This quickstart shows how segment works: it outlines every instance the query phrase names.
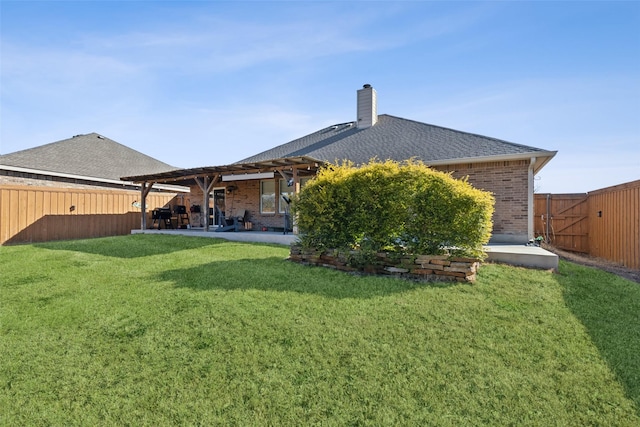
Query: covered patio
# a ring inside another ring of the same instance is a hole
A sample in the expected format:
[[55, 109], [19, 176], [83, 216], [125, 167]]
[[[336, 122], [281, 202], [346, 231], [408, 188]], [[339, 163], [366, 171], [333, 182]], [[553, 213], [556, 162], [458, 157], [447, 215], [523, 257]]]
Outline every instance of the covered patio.
[[[123, 177], [122, 180], [141, 184], [141, 211], [140, 230], [149, 230], [146, 199], [152, 187], [157, 184], [172, 184], [190, 188], [190, 206], [184, 206], [190, 211], [189, 228], [200, 228], [205, 232], [219, 230], [226, 225], [225, 231], [251, 230], [254, 225], [257, 229], [270, 230], [282, 227], [287, 232], [288, 199], [293, 195], [297, 194], [306, 180], [312, 178], [325, 163], [312, 157], [300, 156], [265, 161], [217, 166], [173, 170], [160, 173]], [[168, 206], [173, 211], [180, 203]], [[245, 224], [238, 228], [238, 221]], [[229, 225], [229, 221], [235, 222], [233, 227]]]
[[[297, 194], [306, 179], [312, 178], [325, 163], [315, 158], [300, 156], [258, 162], [175, 170], [155, 174], [125, 177], [121, 179], [141, 184], [141, 226], [139, 230], [132, 230], [132, 234], [171, 234], [225, 239], [235, 241], [290, 245], [297, 240], [297, 230], [293, 226], [291, 232], [283, 225], [287, 214], [285, 202], [288, 195]], [[190, 187], [192, 199], [201, 202], [200, 210], [204, 218], [199, 226], [182, 229], [150, 229], [147, 223], [146, 198], [152, 187], [157, 183], [178, 185]], [[527, 267], [556, 270], [558, 266], [558, 256], [537, 246], [516, 245], [490, 245], [486, 246], [487, 261]], [[225, 229], [224, 225], [218, 222], [216, 217], [217, 213], [224, 213], [227, 217], [242, 211], [256, 227], [225, 227], [228, 229], [242, 232], [214, 232]], [[211, 196], [214, 191], [225, 196], [222, 202], [216, 197], [212, 197], [215, 206], [211, 206]], [[264, 192], [267, 187], [274, 189], [272, 193]]]

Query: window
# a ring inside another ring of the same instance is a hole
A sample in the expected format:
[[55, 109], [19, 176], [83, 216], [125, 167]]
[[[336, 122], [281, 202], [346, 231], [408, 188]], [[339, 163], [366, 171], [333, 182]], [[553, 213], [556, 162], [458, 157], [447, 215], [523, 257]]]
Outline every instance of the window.
[[261, 190], [260, 209], [260, 213], [268, 213], [275, 214], [276, 210], [275, 206], [276, 202], [275, 185], [275, 180], [268, 180], [266, 181], [261, 181], [260, 190]]
[[279, 186], [280, 196], [278, 200], [279, 204], [279, 213], [284, 213], [288, 205], [285, 201], [282, 196], [287, 196], [290, 200], [293, 196], [295, 187], [294, 186], [288, 187], [287, 185], [287, 181], [283, 179], [279, 179]]

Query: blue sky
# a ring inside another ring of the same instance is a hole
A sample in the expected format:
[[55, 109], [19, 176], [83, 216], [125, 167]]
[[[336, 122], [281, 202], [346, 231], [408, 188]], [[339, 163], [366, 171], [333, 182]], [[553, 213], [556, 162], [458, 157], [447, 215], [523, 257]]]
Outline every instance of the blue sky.
[[228, 164], [335, 123], [356, 120], [356, 90], [368, 83], [378, 90], [378, 112], [556, 151], [558, 155], [538, 174], [537, 192], [583, 192], [640, 179], [640, 2], [518, 2], [356, 1], [352, 2], [86, 1], [1, 1], [0, 154], [4, 154], [94, 131], [179, 168]]

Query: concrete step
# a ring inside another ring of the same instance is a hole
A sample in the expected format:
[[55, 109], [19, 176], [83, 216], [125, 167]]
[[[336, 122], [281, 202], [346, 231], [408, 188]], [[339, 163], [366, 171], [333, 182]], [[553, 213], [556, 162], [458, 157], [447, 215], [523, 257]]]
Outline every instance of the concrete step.
[[492, 244], [484, 247], [488, 257], [486, 261], [533, 268], [557, 270], [559, 259], [557, 255], [542, 248], [537, 246], [515, 245], [507, 245]]

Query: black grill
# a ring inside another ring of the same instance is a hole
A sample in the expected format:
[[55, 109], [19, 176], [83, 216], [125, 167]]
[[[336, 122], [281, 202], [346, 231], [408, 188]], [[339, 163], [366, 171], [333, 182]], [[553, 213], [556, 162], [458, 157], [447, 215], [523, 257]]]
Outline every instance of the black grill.
[[171, 219], [172, 214], [170, 208], [157, 208], [152, 211], [152, 219], [156, 220], [158, 219], [160, 220]]

